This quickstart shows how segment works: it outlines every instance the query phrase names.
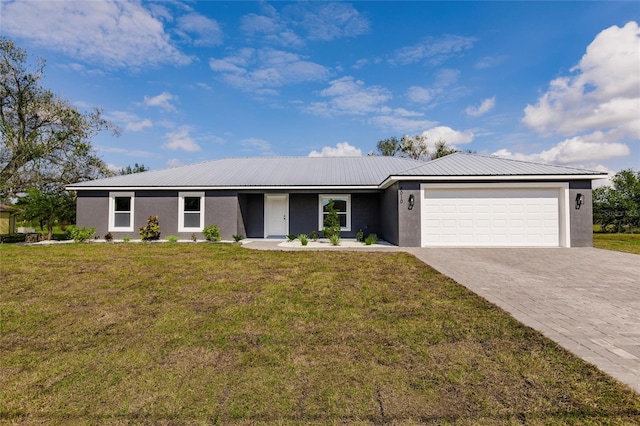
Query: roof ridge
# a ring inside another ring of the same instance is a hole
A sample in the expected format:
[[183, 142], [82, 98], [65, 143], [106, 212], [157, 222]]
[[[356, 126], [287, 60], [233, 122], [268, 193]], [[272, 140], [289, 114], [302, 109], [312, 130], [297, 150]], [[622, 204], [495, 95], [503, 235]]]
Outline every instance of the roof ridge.
[[542, 165], [554, 167], [572, 169], [572, 170], [589, 172], [602, 173], [601, 171], [594, 170], [572, 166], [568, 166], [551, 163], [545, 162], [536, 162], [524, 160], [515, 159], [507, 158], [496, 155], [487, 155], [467, 153], [460, 152], [461, 154], [477, 156], [478, 157], [497, 159], [501, 160], [521, 163], [535, 165]]

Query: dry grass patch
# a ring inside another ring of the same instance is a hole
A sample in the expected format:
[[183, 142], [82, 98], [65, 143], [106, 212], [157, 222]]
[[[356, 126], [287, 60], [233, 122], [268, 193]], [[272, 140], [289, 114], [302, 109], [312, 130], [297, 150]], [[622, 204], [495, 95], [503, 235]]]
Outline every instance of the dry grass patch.
[[405, 253], [259, 252], [233, 246], [172, 244], [86, 244], [48, 247], [1, 246], [0, 291], [0, 421], [20, 423], [162, 424], [349, 423], [521, 424], [629, 423], [640, 422], [640, 396], [447, 278]]

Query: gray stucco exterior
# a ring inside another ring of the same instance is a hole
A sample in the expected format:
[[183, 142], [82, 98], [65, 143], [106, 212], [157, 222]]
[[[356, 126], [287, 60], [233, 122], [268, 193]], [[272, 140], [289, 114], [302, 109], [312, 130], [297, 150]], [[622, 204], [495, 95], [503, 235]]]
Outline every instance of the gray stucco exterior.
[[[575, 181], [569, 183], [569, 200], [571, 247], [589, 247], [593, 246], [593, 217], [592, 188], [591, 181]], [[579, 208], [576, 204], [576, 196], [581, 193], [584, 197], [584, 202]]]

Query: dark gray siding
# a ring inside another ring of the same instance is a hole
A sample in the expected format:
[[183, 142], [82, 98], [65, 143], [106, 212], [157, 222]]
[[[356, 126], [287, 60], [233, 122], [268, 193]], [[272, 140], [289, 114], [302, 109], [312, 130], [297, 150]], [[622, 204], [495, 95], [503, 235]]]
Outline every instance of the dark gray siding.
[[[593, 210], [592, 199], [591, 180], [585, 181], [574, 181], [569, 183], [569, 199], [571, 247], [589, 247], [593, 246]], [[575, 201], [578, 193], [584, 194], [584, 202], [581, 207], [577, 210]]]
[[135, 191], [134, 210], [134, 229], [133, 233], [113, 233], [114, 237], [118, 238], [125, 235], [138, 238], [139, 236], [138, 231], [140, 227], [146, 226], [148, 217], [151, 216], [158, 216], [158, 222], [160, 226], [161, 240], [171, 235], [176, 236], [180, 236], [177, 231], [178, 227], [178, 191]]
[[298, 235], [303, 233], [307, 234], [313, 231], [318, 231], [319, 217], [319, 195], [316, 193], [293, 193], [289, 195], [289, 213], [290, 217], [289, 224], [289, 230], [290, 234]]
[[377, 235], [384, 240], [392, 244], [399, 245], [398, 204], [399, 206], [398, 191], [398, 183], [395, 183], [385, 190], [380, 197], [381, 201], [380, 208], [380, 234]]
[[205, 191], [205, 214], [204, 227], [214, 225], [219, 227], [222, 239], [225, 240], [232, 240], [232, 236], [238, 233], [238, 194], [234, 191]]
[[97, 236], [104, 236], [108, 231], [109, 191], [78, 191], [77, 196], [77, 204], [76, 223], [78, 227], [95, 228]]
[[238, 227], [239, 230], [244, 228], [244, 235], [249, 238], [264, 238], [264, 194], [238, 194], [238, 202], [240, 214], [238, 218], [238, 222], [244, 224]]
[[370, 234], [375, 233], [380, 239], [382, 232], [379, 219], [381, 196], [377, 193], [356, 193], [351, 195], [351, 206], [352, 210], [351, 217], [351, 231], [341, 233], [345, 238], [354, 238], [359, 230], [363, 231], [365, 237]]
[[[400, 182], [398, 194], [398, 245], [406, 247], [421, 247], [421, 199], [420, 182]], [[411, 194], [414, 198], [414, 203], [412, 208], [410, 208], [409, 201]]]

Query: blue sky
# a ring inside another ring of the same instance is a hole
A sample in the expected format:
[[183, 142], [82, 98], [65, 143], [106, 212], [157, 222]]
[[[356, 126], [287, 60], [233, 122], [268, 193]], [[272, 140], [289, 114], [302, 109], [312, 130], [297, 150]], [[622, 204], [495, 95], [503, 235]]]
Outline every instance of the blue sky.
[[43, 84], [81, 109], [96, 107], [123, 130], [119, 138], [104, 132], [92, 140], [100, 156], [115, 169], [137, 162], [156, 169], [226, 157], [334, 155], [367, 155], [381, 138], [426, 133], [432, 143], [441, 138], [454, 147], [482, 154], [610, 171], [640, 166], [640, 3], [636, 2], [238, 2], [4, 1], [0, 5], [0, 31], [34, 57], [44, 58], [47, 64]]

